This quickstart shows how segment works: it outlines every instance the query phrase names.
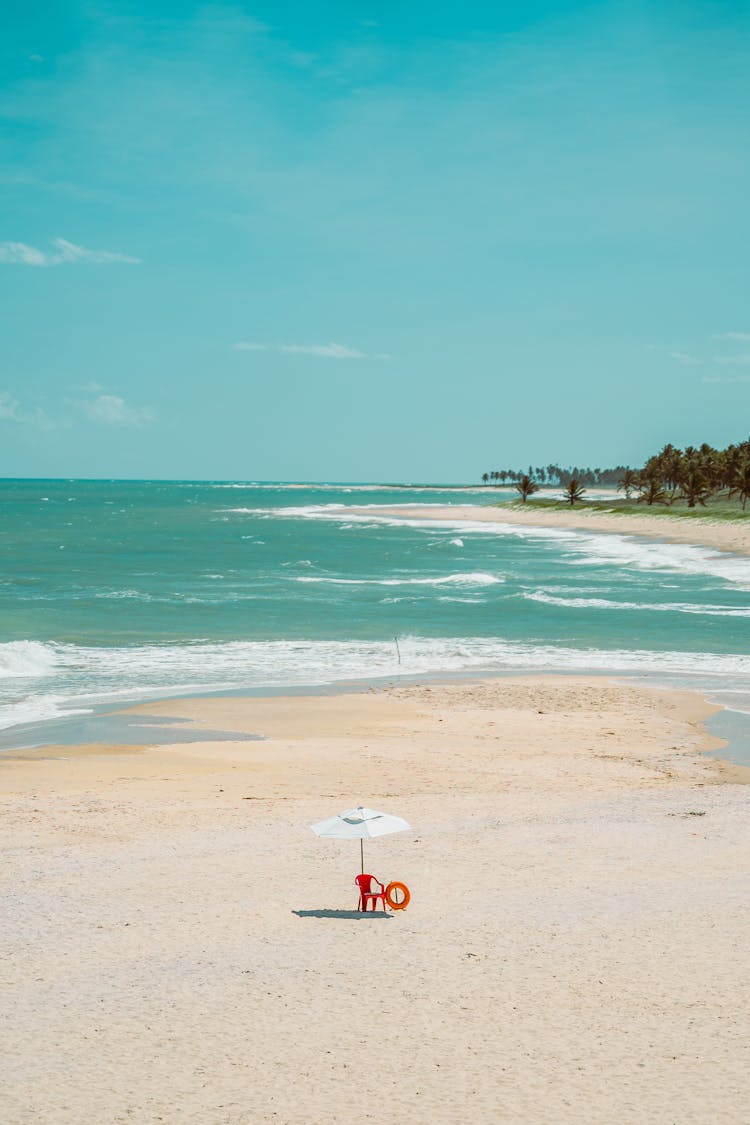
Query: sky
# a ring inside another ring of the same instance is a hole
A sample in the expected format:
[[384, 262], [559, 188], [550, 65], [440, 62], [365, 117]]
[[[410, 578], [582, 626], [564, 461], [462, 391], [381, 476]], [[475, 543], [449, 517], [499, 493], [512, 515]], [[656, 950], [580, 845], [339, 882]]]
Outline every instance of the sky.
[[0, 476], [304, 480], [473, 481], [485, 470], [534, 464], [635, 465], [666, 443], [723, 445], [748, 438], [750, 414], [750, 2], [627, 2], [282, 0], [219, 4], [172, 0], [39, 3], [5, 6], [0, 17]]

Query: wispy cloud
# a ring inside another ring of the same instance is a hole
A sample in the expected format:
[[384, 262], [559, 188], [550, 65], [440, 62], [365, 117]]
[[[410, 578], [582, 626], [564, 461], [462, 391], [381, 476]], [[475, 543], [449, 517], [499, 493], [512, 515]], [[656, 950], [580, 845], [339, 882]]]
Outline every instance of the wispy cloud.
[[0, 391], [0, 422], [10, 422], [25, 425], [35, 426], [44, 429], [52, 429], [60, 424], [49, 417], [43, 408], [39, 406], [27, 410], [9, 391]]
[[289, 355], [297, 355], [336, 359], [370, 359], [387, 360], [391, 357], [385, 353], [370, 355], [358, 349], [332, 341], [326, 344], [270, 344], [255, 342], [239, 341], [233, 345], [235, 350], [242, 351], [271, 351]]
[[154, 413], [149, 408], [137, 408], [129, 405], [122, 397], [111, 394], [100, 394], [84, 405], [85, 412], [94, 421], [112, 425], [120, 425], [137, 426], [154, 420]]
[[732, 331], [714, 335], [712, 339], [719, 340], [730, 340], [742, 342], [750, 342], [750, 333], [744, 332]]
[[691, 353], [672, 349], [659, 345], [649, 344], [647, 347], [649, 351], [654, 351], [667, 356], [680, 363], [687, 365], [701, 365], [704, 361]]
[[362, 359], [367, 357], [364, 352], [335, 342], [321, 345], [315, 345], [281, 344], [278, 349], [283, 353], [314, 356], [323, 358], [346, 359]]
[[715, 362], [725, 365], [730, 365], [745, 366], [750, 365], [750, 353], [745, 353], [732, 356], [715, 357]]
[[16, 399], [7, 391], [0, 391], [0, 420], [9, 421], [23, 421], [22, 417], [20, 413], [20, 405]]
[[699, 365], [703, 363], [701, 359], [691, 354], [678, 351], [669, 351], [668, 355], [675, 360], [681, 363], [689, 365]]
[[75, 263], [102, 264], [118, 263], [133, 264], [142, 264], [140, 259], [122, 254], [105, 250], [92, 250], [58, 237], [52, 241], [53, 250], [43, 250], [21, 242], [7, 241], [0, 242], [0, 263], [12, 265], [20, 265], [44, 267]]

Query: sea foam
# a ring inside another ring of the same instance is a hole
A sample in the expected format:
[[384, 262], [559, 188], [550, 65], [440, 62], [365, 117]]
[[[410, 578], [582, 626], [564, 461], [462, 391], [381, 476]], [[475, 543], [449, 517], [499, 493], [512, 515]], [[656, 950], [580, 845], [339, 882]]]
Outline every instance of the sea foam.
[[743, 687], [750, 676], [750, 655], [671, 651], [602, 649], [513, 642], [493, 637], [430, 637], [398, 636], [398, 649], [393, 641], [275, 641], [142, 645], [112, 648], [64, 644], [42, 645], [30, 641], [0, 646], [0, 656], [13, 667], [12, 676], [34, 679], [45, 675], [49, 687], [42, 696], [31, 688], [23, 699], [15, 695], [0, 701], [0, 728], [89, 710], [98, 704], [206, 691], [331, 684], [339, 681], [446, 672], [499, 673], [540, 671], [601, 672], [698, 677], [707, 684]]

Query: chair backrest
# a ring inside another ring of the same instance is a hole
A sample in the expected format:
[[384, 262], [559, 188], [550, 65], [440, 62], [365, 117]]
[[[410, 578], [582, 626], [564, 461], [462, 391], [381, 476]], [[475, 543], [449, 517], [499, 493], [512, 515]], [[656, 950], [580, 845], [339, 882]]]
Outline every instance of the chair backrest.
[[355, 880], [361, 892], [366, 893], [370, 893], [372, 886], [372, 882], [374, 877], [370, 874], [364, 874], [364, 873], [357, 876]]

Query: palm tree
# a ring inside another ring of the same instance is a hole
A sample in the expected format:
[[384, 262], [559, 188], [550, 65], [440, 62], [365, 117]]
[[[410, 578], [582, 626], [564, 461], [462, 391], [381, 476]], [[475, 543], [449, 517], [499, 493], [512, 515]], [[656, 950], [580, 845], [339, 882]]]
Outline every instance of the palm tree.
[[489, 475], [486, 471], [482, 475], [482, 484], [487, 485], [489, 481]]
[[520, 480], [515, 483], [514, 487], [520, 494], [522, 502], [526, 502], [528, 497], [539, 490], [539, 486], [529, 475], [523, 475]]
[[638, 485], [641, 493], [638, 498], [639, 503], [643, 502], [652, 507], [653, 503], [661, 504], [665, 503], [667, 498], [659, 478], [655, 476], [642, 477]]
[[680, 488], [687, 502], [689, 508], [695, 508], [696, 502], [705, 507], [706, 500], [711, 494], [711, 489], [708, 485], [703, 470], [693, 462], [687, 466], [680, 478]]
[[564, 489], [563, 494], [566, 500], [573, 506], [575, 502], [580, 501], [587, 490], [582, 487], [579, 480], [575, 477], [571, 477]]
[[630, 498], [631, 493], [638, 483], [638, 475], [633, 469], [625, 469], [621, 477], [618, 482], [618, 489], [625, 492], [626, 499]]
[[743, 510], [745, 510], [745, 506], [748, 498], [750, 498], [750, 460], [745, 460], [738, 468], [733, 479], [733, 484], [729, 494], [730, 498], [736, 494], [741, 501]]

